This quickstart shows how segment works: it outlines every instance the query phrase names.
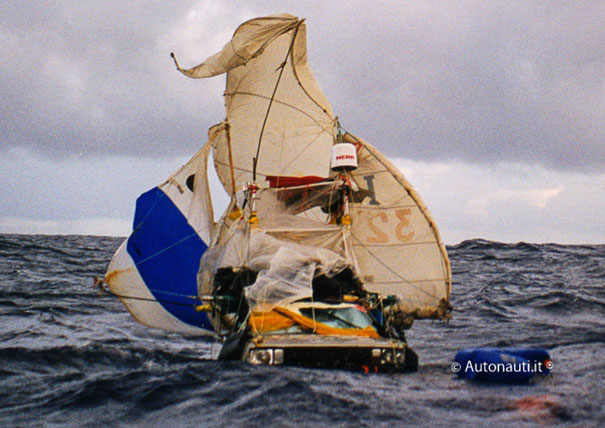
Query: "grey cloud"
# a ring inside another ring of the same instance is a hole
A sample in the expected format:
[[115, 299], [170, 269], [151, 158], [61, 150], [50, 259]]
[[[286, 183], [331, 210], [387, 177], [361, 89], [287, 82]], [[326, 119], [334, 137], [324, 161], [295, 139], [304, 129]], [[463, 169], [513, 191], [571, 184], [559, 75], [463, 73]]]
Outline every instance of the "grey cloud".
[[[88, 3], [75, 6], [67, 3], [12, 4], [13, 9], [3, 13], [0, 46], [2, 75], [0, 117], [3, 147], [19, 146], [58, 156], [79, 152], [95, 154], [112, 153], [150, 156], [191, 154], [199, 144], [207, 127], [223, 118], [220, 82], [191, 81], [177, 74], [168, 55], [173, 43], [182, 62], [191, 65], [205, 58], [185, 46], [189, 41], [203, 44], [206, 37], [216, 44], [217, 29], [227, 27], [223, 44], [235, 28], [235, 19], [285, 11], [307, 18], [311, 66], [345, 128], [374, 143], [389, 156], [401, 156], [419, 160], [447, 159], [479, 163], [506, 161], [542, 164], [555, 169], [592, 172], [604, 170], [605, 151], [605, 4], [598, 2], [577, 3], [526, 1], [498, 2], [304, 2], [281, 2], [278, 6], [259, 1], [210, 3], [166, 2]], [[208, 14], [195, 37], [177, 32], [193, 9]], [[211, 54], [203, 45], [198, 52]]]
[[[3, 146], [21, 146], [55, 156], [62, 156], [75, 153], [107, 153], [149, 155], [161, 155], [191, 152], [202, 139], [197, 113], [204, 113], [203, 105], [194, 110], [186, 100], [190, 97], [191, 85], [177, 73], [169, 56], [169, 50], [159, 52], [157, 46], [159, 35], [168, 31], [173, 24], [186, 15], [188, 9], [173, 2], [169, 8], [158, 3], [144, 2], [135, 7], [135, 3], [127, 2], [128, 8], [113, 7], [109, 4], [61, 3], [41, 4], [40, 9], [24, 3], [13, 3], [13, 8], [22, 7], [3, 19], [3, 36], [0, 45], [2, 57], [11, 59], [0, 64], [3, 77], [0, 125], [4, 131]], [[183, 142], [189, 142], [189, 150], [183, 149]], [[221, 106], [219, 99], [211, 107]]]
[[605, 163], [605, 26], [605, 5], [591, 1], [592, 8], [557, 3], [557, 7], [541, 7], [539, 2], [407, 2], [394, 4], [381, 3], [385, 10], [368, 8], [331, 24], [332, 33], [337, 35], [337, 54], [323, 54], [331, 63], [333, 81], [326, 85], [326, 92], [346, 125], [375, 143], [389, 155], [431, 160], [450, 159], [475, 162], [516, 161], [542, 164], [558, 169], [600, 171]]

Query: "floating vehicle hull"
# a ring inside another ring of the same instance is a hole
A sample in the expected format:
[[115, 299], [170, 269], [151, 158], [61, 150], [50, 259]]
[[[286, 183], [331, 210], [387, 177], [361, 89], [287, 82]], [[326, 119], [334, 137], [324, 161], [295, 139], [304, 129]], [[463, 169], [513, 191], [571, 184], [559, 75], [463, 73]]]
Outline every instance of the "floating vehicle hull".
[[260, 339], [245, 337], [236, 338], [235, 341], [240, 341], [239, 346], [231, 346], [229, 341], [218, 359], [239, 359], [257, 365], [274, 365], [295, 366], [315, 368], [338, 369], [376, 373], [381, 372], [405, 372], [416, 371], [418, 366], [418, 358], [416, 353], [404, 343], [383, 338], [360, 338], [348, 336], [324, 336], [308, 334], [283, 335], [265, 335]]
[[[191, 78], [206, 78], [226, 74], [225, 105], [227, 118], [208, 129], [208, 141], [191, 160], [157, 188], [139, 198], [131, 237], [115, 255], [104, 280], [138, 321], [152, 327], [192, 334], [212, 334], [226, 339], [219, 358], [243, 360], [255, 364], [290, 365], [382, 372], [416, 370], [418, 356], [407, 346], [404, 333], [417, 319], [450, 319], [451, 270], [445, 247], [427, 207], [401, 172], [372, 145], [344, 130], [308, 65], [305, 21], [287, 13], [252, 19], [240, 25], [223, 49], [195, 67], [182, 69], [173, 55], [177, 70]], [[208, 177], [210, 153], [217, 176], [231, 200], [219, 220], [215, 219]]]

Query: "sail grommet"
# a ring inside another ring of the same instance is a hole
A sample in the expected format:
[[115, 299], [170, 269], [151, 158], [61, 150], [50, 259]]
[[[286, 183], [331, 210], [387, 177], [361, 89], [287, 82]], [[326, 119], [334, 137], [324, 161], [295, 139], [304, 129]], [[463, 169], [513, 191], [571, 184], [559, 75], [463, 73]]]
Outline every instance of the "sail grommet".
[[342, 225], [346, 225], [347, 226], [352, 224], [352, 220], [350, 215], [349, 214], [345, 214], [342, 218], [341, 223]]
[[234, 221], [238, 219], [243, 215], [243, 211], [237, 207], [236, 207], [229, 213], [228, 217], [229, 219]]

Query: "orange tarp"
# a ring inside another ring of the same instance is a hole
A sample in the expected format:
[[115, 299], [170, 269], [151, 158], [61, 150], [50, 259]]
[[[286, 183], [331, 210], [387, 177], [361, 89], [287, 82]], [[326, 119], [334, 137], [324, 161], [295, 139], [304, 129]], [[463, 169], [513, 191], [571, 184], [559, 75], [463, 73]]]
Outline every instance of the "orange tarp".
[[322, 335], [335, 335], [352, 336], [371, 337], [376, 338], [380, 337], [374, 328], [370, 326], [362, 329], [346, 328], [337, 328], [318, 322], [282, 307], [275, 307], [273, 310], [265, 312], [252, 312], [249, 320], [253, 331], [257, 333], [265, 333], [285, 329], [297, 324], [301, 326], [304, 330], [313, 331], [317, 334]]

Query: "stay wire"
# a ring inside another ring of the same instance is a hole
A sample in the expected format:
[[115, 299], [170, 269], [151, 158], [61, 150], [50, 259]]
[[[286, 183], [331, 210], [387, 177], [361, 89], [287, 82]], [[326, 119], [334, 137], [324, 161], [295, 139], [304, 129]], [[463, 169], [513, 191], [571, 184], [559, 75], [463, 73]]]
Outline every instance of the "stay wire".
[[[351, 233], [351, 235], [360, 245], [362, 247], [379, 263], [390, 272], [406, 283], [429, 296], [436, 299], [439, 299], [439, 297], [421, 288], [415, 284], [411, 281], [402, 276], [397, 272], [390, 267], [385, 263], [368, 248], [355, 234]], [[413, 303], [416, 303], [411, 299], [405, 299]]]
[[186, 236], [180, 240], [175, 242], [172, 244], [141, 260], [133, 264], [136, 266], [140, 266], [139, 265], [148, 261], [173, 248], [178, 245], [195, 236], [199, 236], [199, 232], [209, 229], [206, 227], [198, 230], [194, 230], [194, 232]]
[[264, 131], [275, 96], [282, 76], [289, 58], [300, 27], [302, 20], [296, 27], [285, 58], [280, 66], [280, 70], [272, 95], [270, 99], [269, 103], [261, 129], [258, 143], [257, 148], [256, 155], [253, 159], [253, 181], [256, 182], [256, 176], [257, 164], [259, 156], [262, 139]]
[[[190, 307], [197, 305], [195, 302], [190, 304], [186, 303], [168, 300], [135, 296], [131, 296], [119, 294], [114, 292], [110, 289], [105, 288], [103, 285], [104, 281], [95, 278], [95, 286], [97, 286], [101, 294], [105, 293], [111, 296], [116, 297], [121, 299], [125, 299], [150, 302], [171, 304], [179, 306]], [[201, 299], [196, 296], [183, 295], [172, 293], [171, 294], [187, 298], [196, 301]]]

